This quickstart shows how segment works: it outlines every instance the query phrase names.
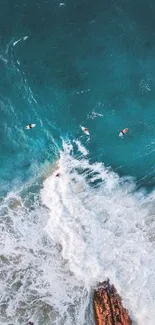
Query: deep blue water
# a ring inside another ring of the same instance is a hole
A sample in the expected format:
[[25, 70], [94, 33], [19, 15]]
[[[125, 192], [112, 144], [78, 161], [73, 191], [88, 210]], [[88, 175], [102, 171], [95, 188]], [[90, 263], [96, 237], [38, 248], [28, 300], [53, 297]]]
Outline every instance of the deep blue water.
[[[154, 185], [154, 161], [155, 157], [154, 144], [155, 98], [154, 94], [155, 82], [154, 72], [155, 66], [154, 56], [155, 50], [155, 38], [154, 15], [155, 5], [153, 1], [101, 1], [93, 2], [81, 0], [77, 2], [67, 1], [65, 6], [59, 7], [59, 1], [43, 1], [7, 2], [1, 1], [0, 20], [1, 45], [0, 54], [0, 110], [1, 114], [0, 125], [1, 144], [0, 149], [1, 158], [0, 162], [1, 188], [6, 190], [16, 184], [20, 184], [34, 175], [37, 165], [38, 171], [45, 160], [53, 161], [61, 144], [61, 138], [77, 138], [81, 136], [80, 124], [88, 127], [91, 134], [91, 140], [87, 145], [90, 160], [103, 162], [121, 175], [131, 175], [135, 177], [140, 185]], [[118, 136], [118, 131], [127, 126], [129, 131], [122, 141]], [[24, 131], [24, 126], [31, 122], [37, 124], [36, 128], [30, 131]], [[93, 110], [99, 113], [104, 117], [89, 118]], [[13, 43], [25, 36], [29, 36], [27, 40], [22, 40], [13, 47]]]

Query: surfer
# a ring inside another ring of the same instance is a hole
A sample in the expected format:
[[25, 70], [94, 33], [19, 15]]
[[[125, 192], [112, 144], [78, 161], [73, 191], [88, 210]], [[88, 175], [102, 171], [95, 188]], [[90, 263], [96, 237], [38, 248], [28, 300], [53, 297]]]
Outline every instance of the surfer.
[[27, 129], [31, 129], [35, 127], [37, 125], [35, 124], [30, 124], [24, 127]]
[[82, 131], [86, 132], [84, 133], [89, 132], [88, 129], [89, 128], [84, 128], [84, 130]]
[[124, 137], [122, 136], [126, 135], [124, 134], [128, 132], [128, 128], [126, 128], [122, 130], [119, 134], [120, 137]]
[[90, 135], [88, 128], [81, 126], [82, 131], [87, 135]]

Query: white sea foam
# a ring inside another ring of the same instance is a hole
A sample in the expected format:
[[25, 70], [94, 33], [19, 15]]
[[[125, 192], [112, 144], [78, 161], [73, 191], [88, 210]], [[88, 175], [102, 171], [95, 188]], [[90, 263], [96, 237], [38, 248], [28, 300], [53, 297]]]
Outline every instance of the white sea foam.
[[8, 62], [7, 58], [6, 60], [1, 54], [0, 56], [0, 60], [4, 62], [6, 65]]
[[79, 140], [75, 140], [74, 142], [75, 142], [79, 151], [80, 152], [85, 156], [87, 156], [89, 152], [88, 151], [81, 143]]
[[0, 260], [1, 265], [0, 272], [0, 324], [6, 325], [13, 324], [26, 324], [29, 320], [34, 321], [35, 325], [44, 324], [69, 325], [73, 324], [84, 325], [94, 325], [90, 296], [91, 290], [97, 282], [109, 278], [116, 286], [124, 301], [124, 305], [128, 308], [131, 316], [138, 325], [154, 325], [155, 313], [154, 307], [155, 289], [155, 255], [154, 251], [155, 241], [154, 236], [155, 232], [154, 209], [155, 192], [146, 195], [145, 191], [136, 192], [135, 182], [130, 177], [121, 179], [117, 174], [106, 168], [100, 163], [90, 164], [82, 152], [80, 159], [75, 158], [72, 143], [63, 143], [64, 150], [60, 153], [59, 166], [59, 177], [55, 177], [54, 173], [45, 180], [40, 194], [34, 194], [32, 181], [27, 188], [23, 188], [20, 192], [14, 191], [9, 194], [1, 201], [0, 212], [1, 216], [0, 225], [0, 247], [1, 251]]
[[139, 84], [140, 90], [141, 88], [142, 94], [143, 94], [149, 91], [151, 91], [151, 88], [149, 84], [150, 82], [149, 78], [147, 81], [143, 79], [142, 79]]
[[132, 317], [140, 325], [148, 324], [154, 325], [155, 311], [154, 307], [155, 291], [155, 257], [153, 239], [151, 243], [151, 228], [154, 232], [152, 212], [152, 205], [154, 204], [155, 194], [153, 193], [147, 196], [143, 191], [135, 193], [135, 184], [131, 178], [120, 179], [118, 175], [107, 169], [100, 163], [96, 163], [92, 165], [85, 159], [77, 160], [69, 153], [74, 151], [71, 144], [64, 144], [64, 149], [61, 153], [59, 164], [61, 175], [59, 178], [51, 176], [44, 182], [44, 187], [41, 193], [42, 202], [49, 208], [49, 219], [45, 229], [49, 236], [55, 242], [60, 242], [62, 249], [62, 256], [67, 262], [71, 271], [79, 281], [89, 288], [97, 282], [109, 277], [118, 289], [124, 300], [125, 305], [129, 310]]
[[28, 36], [26, 36], [22, 39], [25, 40], [29, 39], [28, 38]]
[[85, 90], [74, 91], [73, 94], [78, 94], [76, 95], [84, 94], [90, 92], [90, 89], [83, 89]]
[[103, 117], [104, 115], [100, 113], [98, 113], [94, 111], [91, 112], [93, 113], [89, 113], [87, 117], [91, 119], [94, 119], [98, 117]]
[[14, 42], [13, 41], [13, 46], [17, 45], [20, 41], [24, 40], [24, 41], [28, 39], [28, 36], [24, 36], [26, 37], [23, 37]]
[[[32, 201], [29, 188], [29, 195], [25, 197], [22, 193], [11, 192], [1, 203], [0, 211], [1, 215], [0, 230], [0, 248], [1, 252], [0, 257], [0, 311], [0, 324], [6, 325], [13, 324], [26, 324], [31, 320], [37, 325], [41, 324], [48, 325], [52, 323], [69, 325], [73, 323], [83, 325], [86, 317], [85, 313], [88, 307], [89, 301], [89, 293], [70, 271], [67, 265], [60, 254], [61, 248], [59, 244], [47, 238], [44, 228], [47, 222], [48, 215], [45, 209], [40, 205], [38, 197]], [[80, 309], [80, 314], [77, 313], [78, 309]]]

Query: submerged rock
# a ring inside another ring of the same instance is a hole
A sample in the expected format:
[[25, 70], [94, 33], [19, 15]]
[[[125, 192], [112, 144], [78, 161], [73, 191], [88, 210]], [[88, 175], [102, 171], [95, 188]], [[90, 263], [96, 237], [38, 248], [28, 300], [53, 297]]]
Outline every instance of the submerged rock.
[[95, 290], [94, 295], [94, 309], [95, 313], [96, 325], [131, 325], [132, 323], [127, 311], [122, 305], [121, 299], [116, 290], [114, 286], [110, 284], [109, 280], [104, 282]]

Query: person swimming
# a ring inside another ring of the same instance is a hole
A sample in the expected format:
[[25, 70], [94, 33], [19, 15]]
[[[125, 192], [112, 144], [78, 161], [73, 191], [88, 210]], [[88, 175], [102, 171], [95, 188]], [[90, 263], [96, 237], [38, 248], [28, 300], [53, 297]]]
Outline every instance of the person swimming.
[[24, 127], [27, 129], [31, 129], [35, 127], [37, 125], [35, 124], [28, 124], [28, 125]]
[[123, 129], [121, 132], [120, 130], [119, 136], [122, 137], [126, 134], [125, 133], [129, 132], [128, 131], [128, 128]]
[[88, 128], [81, 126], [80, 126], [82, 130], [86, 135], [90, 135]]
[[88, 129], [89, 128], [85, 128], [82, 130], [86, 133], [87, 132], [89, 132]]

